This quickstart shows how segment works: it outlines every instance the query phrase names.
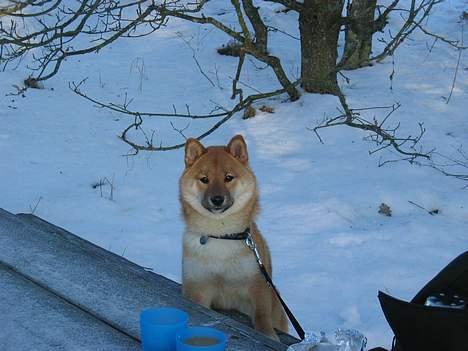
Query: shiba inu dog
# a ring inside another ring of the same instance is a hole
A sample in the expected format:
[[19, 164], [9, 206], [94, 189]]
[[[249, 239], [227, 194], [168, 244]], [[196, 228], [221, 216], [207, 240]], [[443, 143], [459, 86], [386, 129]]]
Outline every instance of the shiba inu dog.
[[243, 240], [224, 240], [220, 238], [243, 232], [248, 228], [257, 247], [262, 260], [271, 277], [272, 271], [271, 256], [266, 242], [254, 221], [259, 209], [257, 185], [255, 176], [249, 167], [246, 143], [241, 135], [237, 135], [225, 146], [213, 146], [205, 148], [197, 139], [188, 138], [185, 148], [185, 169], [180, 179], [180, 197], [186, 228], [183, 239], [182, 288], [185, 296], [198, 303], [210, 308], [229, 310], [237, 310], [250, 316], [255, 329], [278, 341], [274, 328], [287, 332], [288, 326], [286, 315], [275, 293], [268, 285], [258, 266], [255, 256]]

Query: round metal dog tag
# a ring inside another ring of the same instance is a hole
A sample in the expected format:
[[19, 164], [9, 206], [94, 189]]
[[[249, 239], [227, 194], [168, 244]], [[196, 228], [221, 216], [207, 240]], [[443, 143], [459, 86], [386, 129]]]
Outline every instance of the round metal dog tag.
[[200, 237], [200, 243], [201, 245], [205, 245], [207, 243], [208, 239], [209, 238], [205, 235], [204, 235]]

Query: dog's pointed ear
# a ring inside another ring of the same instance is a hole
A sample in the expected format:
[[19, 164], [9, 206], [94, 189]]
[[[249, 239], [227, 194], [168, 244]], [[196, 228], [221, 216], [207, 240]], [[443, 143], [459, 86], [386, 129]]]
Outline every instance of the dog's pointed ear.
[[247, 146], [244, 139], [241, 135], [235, 135], [231, 140], [227, 146], [227, 151], [241, 162], [245, 164], [247, 164], [248, 160], [248, 157]]
[[207, 151], [204, 147], [197, 139], [193, 138], [188, 138], [185, 145], [185, 164], [187, 168], [193, 165], [198, 158]]

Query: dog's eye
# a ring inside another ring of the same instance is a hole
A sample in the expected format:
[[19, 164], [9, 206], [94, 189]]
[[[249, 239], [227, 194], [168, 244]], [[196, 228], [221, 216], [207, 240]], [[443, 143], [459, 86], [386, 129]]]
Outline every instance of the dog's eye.
[[235, 178], [231, 175], [226, 175], [224, 179], [225, 182], [230, 182]]
[[201, 178], [200, 177], [200, 181], [205, 184], [208, 184], [209, 182], [208, 176], [207, 178], [206, 176]]

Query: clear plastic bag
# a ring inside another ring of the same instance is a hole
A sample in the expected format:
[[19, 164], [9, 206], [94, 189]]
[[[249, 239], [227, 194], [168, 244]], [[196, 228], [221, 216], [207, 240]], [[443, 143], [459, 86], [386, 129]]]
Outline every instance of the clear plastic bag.
[[324, 332], [317, 333], [313, 332], [306, 332], [304, 340], [299, 343], [291, 345], [288, 347], [287, 351], [366, 351], [367, 341], [365, 336], [357, 330], [351, 329], [338, 329], [335, 333], [335, 343], [330, 342]]
[[354, 329], [338, 329], [335, 333], [336, 344], [339, 345], [339, 351], [365, 351], [367, 344], [367, 338], [360, 332]]

